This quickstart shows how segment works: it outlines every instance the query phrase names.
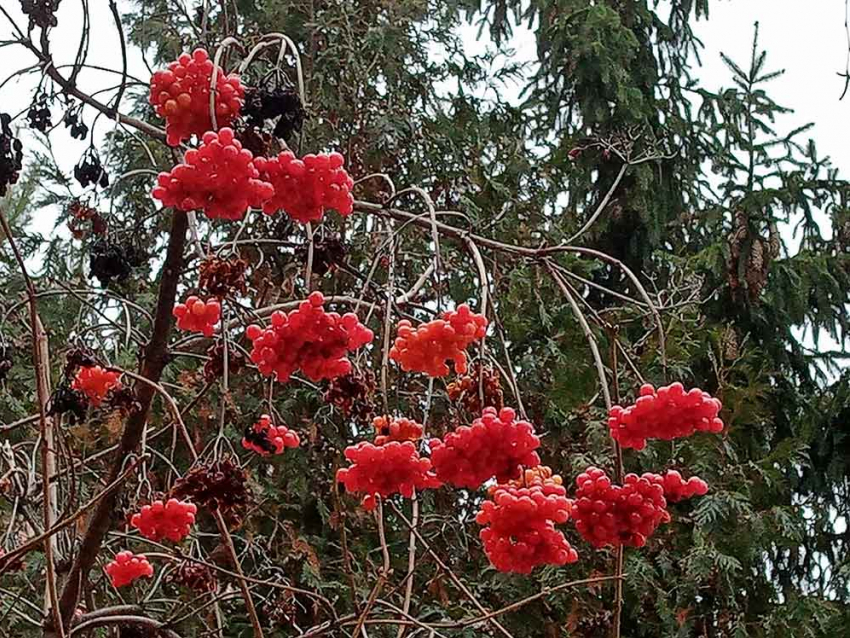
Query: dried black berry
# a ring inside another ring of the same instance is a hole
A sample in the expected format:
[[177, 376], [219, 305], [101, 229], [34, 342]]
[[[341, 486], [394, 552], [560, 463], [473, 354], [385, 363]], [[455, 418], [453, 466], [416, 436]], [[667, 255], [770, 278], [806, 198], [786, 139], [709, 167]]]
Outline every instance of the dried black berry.
[[94, 351], [84, 346], [72, 347], [66, 354], [65, 361], [65, 366], [63, 372], [65, 378], [70, 379], [75, 375], [79, 367], [85, 367], [102, 366], [103, 364]]
[[63, 117], [63, 123], [66, 128], [70, 128], [71, 137], [76, 139], [83, 140], [87, 137], [89, 129], [87, 125], [82, 120], [82, 112], [81, 105], [77, 106], [73, 106], [66, 111]]
[[0, 113], [0, 197], [5, 196], [7, 190], [7, 186], [17, 183], [22, 167], [22, 143], [13, 136], [11, 129], [11, 117], [5, 113]]
[[29, 29], [32, 30], [34, 26], [38, 26], [42, 28], [57, 26], [57, 20], [54, 14], [58, 8], [61, 0], [20, 0], [21, 8], [22, 12], [29, 17]]
[[55, 389], [48, 403], [48, 415], [55, 416], [64, 414], [68, 414], [71, 423], [81, 422], [85, 420], [88, 403], [87, 399], [84, 393], [72, 389], [69, 382], [65, 380]]
[[52, 120], [47, 95], [43, 93], [39, 93], [34, 99], [27, 113], [27, 117], [30, 127], [43, 133], [47, 131], [52, 125]]
[[89, 252], [89, 265], [90, 273], [99, 280], [101, 286], [106, 287], [113, 282], [121, 283], [129, 277], [134, 267], [141, 263], [141, 254], [131, 245], [113, 243], [106, 238], [100, 238], [91, 245]]
[[97, 151], [91, 146], [83, 155], [74, 169], [74, 177], [80, 184], [84, 188], [95, 184], [105, 188], [109, 185], [109, 176], [102, 165]]
[[255, 89], [246, 91], [245, 101], [242, 112], [250, 126], [261, 128], [264, 122], [279, 118], [274, 129], [274, 136], [288, 140], [293, 133], [301, 130], [306, 114], [298, 93], [293, 87]]

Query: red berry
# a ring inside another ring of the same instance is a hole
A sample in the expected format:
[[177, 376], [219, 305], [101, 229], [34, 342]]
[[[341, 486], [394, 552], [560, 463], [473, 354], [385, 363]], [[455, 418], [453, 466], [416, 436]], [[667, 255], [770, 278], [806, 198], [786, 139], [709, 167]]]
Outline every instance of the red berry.
[[177, 326], [180, 330], [201, 332], [207, 337], [212, 337], [215, 331], [215, 327], [221, 316], [221, 304], [215, 298], [205, 302], [196, 296], [189, 296], [185, 302], [176, 304], [173, 310], [173, 314], [177, 319]]
[[476, 489], [494, 476], [500, 484], [521, 475], [521, 467], [533, 467], [539, 465], [539, 457], [535, 451], [541, 444], [529, 422], [521, 420], [517, 421], [515, 411], [506, 407], [497, 413], [494, 407], [484, 409], [482, 416], [474, 421], [471, 426], [462, 426], [447, 434], [443, 440], [435, 439], [430, 440], [431, 458], [439, 480], [459, 488]]
[[80, 367], [72, 383], [72, 389], [83, 392], [92, 406], [98, 407], [106, 397], [109, 392], [121, 388], [121, 384], [119, 380], [120, 373], [106, 370], [99, 366], [91, 366], [89, 367]]
[[642, 547], [660, 524], [671, 521], [664, 496], [664, 480], [660, 475], [647, 473], [640, 477], [634, 474], [626, 475], [624, 486], [614, 485], [601, 469], [591, 467], [577, 477], [577, 489], [572, 515], [576, 528], [585, 539], [596, 547], [621, 545]]
[[397, 326], [397, 337], [390, 353], [390, 358], [398, 362], [405, 371], [423, 372], [433, 377], [441, 377], [449, 374], [448, 360], [454, 363], [455, 372], [463, 374], [467, 371], [467, 361], [466, 348], [475, 341], [483, 338], [486, 332], [487, 320], [483, 315], [472, 313], [467, 304], [462, 304], [454, 311], [444, 312], [441, 319], [437, 319], [421, 325], [414, 330], [410, 321], [402, 319]]
[[297, 309], [287, 314], [278, 311], [272, 314], [269, 327], [249, 326], [245, 333], [254, 345], [250, 357], [264, 376], [274, 375], [280, 382], [287, 382], [293, 373], [300, 370], [312, 381], [335, 378], [350, 373], [352, 366], [346, 354], [371, 342], [374, 336], [371, 330], [359, 322], [354, 314], [341, 317], [336, 313], [324, 311], [324, 297], [315, 291], [308, 300], [303, 301]]
[[652, 385], [646, 384], [640, 388], [639, 397], [633, 405], [627, 407], [615, 406], [611, 408], [608, 421], [611, 436], [624, 447], [641, 450], [645, 447], [647, 439], [654, 438], [666, 440], [690, 436], [696, 432], [720, 433], [724, 426], [718, 415], [722, 407], [722, 402], [696, 387], [687, 393], [679, 382], [656, 390]]
[[192, 503], [171, 498], [167, 502], [159, 500], [143, 507], [140, 512], [133, 515], [131, 523], [144, 537], [154, 541], [158, 541], [164, 538], [174, 542], [179, 542], [189, 534], [197, 513], [197, 507]]
[[211, 219], [240, 220], [250, 207], [260, 208], [274, 193], [272, 185], [260, 179], [252, 153], [243, 147], [240, 141], [233, 138], [233, 130], [224, 127], [217, 133], [209, 132], [204, 135], [199, 149], [187, 151], [183, 163], [177, 165], [168, 173], [160, 173], [151, 195], [166, 206], [185, 211], [200, 209]]
[[304, 223], [321, 221], [326, 209], [334, 209], [344, 216], [351, 215], [354, 201], [351, 191], [354, 182], [343, 167], [344, 159], [340, 153], [307, 155], [299, 161], [291, 151], [283, 151], [277, 157], [257, 162], [262, 178], [274, 186], [274, 196], [263, 205], [263, 211], [267, 214], [274, 214], [283, 209], [293, 220]]
[[684, 480], [679, 472], [674, 470], [669, 470], [663, 477], [663, 481], [664, 495], [669, 502], [678, 502], [696, 496], [702, 496], [707, 494], [709, 488], [707, 483], [698, 477], [692, 477], [686, 481]]
[[113, 586], [119, 588], [130, 584], [137, 579], [142, 577], [149, 578], [153, 576], [154, 571], [152, 566], [144, 555], [135, 555], [129, 551], [124, 551], [117, 554], [114, 560], [105, 566], [105, 571], [110, 578]]
[[299, 435], [284, 425], [274, 426], [270, 415], [262, 415], [257, 423], [247, 429], [241, 443], [245, 449], [251, 450], [263, 456], [282, 454], [286, 448], [297, 448], [300, 444]]
[[426, 458], [421, 458], [415, 444], [409, 441], [403, 442], [392, 441], [380, 446], [365, 442], [345, 449], [345, 458], [351, 462], [350, 467], [340, 469], [337, 474], [337, 481], [343, 483], [348, 492], [365, 494], [362, 504], [368, 511], [376, 506], [375, 495], [385, 498], [394, 494], [400, 494], [406, 498], [411, 498], [414, 491], [439, 487], [441, 483], [431, 470], [431, 461]]
[[[155, 72], [151, 81], [149, 100], [158, 114], [166, 120], [167, 143], [175, 147], [193, 135], [200, 136], [213, 128], [210, 113], [210, 89], [214, 65], [205, 49], [196, 49], [191, 56], [184, 54], [168, 65], [168, 69]], [[225, 75], [220, 67], [216, 76], [215, 107], [218, 126], [229, 126], [240, 113], [245, 92], [238, 75]]]

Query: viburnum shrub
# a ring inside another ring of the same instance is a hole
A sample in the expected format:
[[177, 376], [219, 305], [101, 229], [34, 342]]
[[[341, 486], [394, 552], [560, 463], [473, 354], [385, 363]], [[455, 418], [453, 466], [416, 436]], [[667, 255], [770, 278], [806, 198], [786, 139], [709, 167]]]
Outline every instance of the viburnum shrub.
[[540, 460], [535, 450], [541, 445], [529, 422], [516, 419], [516, 412], [510, 408], [504, 408], [497, 413], [495, 408], [489, 407], [469, 426], [461, 426], [441, 439], [432, 439], [429, 443], [434, 470], [441, 481], [459, 488], [475, 489], [494, 476], [500, 484], [520, 476], [522, 467], [539, 466]]
[[158, 500], [142, 507], [142, 509], [131, 518], [131, 524], [140, 531], [141, 535], [151, 540], [158, 541], [162, 539], [167, 539], [173, 542], [179, 542], [189, 535], [191, 527], [194, 523], [197, 512], [197, 508], [193, 503], [172, 498], [166, 501]]
[[678, 502], [696, 496], [702, 496], [708, 493], [709, 486], [705, 481], [698, 477], [694, 476], [685, 481], [680, 473], [675, 470], [668, 470], [663, 477], [663, 483], [665, 498], [670, 502]]
[[373, 341], [373, 332], [361, 323], [355, 313], [348, 313], [342, 316], [334, 312], [326, 312], [323, 307], [325, 297], [316, 290], [296, 309], [287, 314], [279, 310], [271, 315], [270, 327], [264, 329], [257, 325], [247, 327], [246, 335], [253, 343], [251, 359], [265, 377], [274, 375], [278, 381], [287, 382], [293, 373], [299, 370], [312, 381], [333, 378], [350, 373], [352, 366], [346, 354]]
[[123, 587], [130, 584], [140, 578], [149, 578], [153, 576], [154, 571], [152, 566], [148, 560], [144, 555], [136, 555], [129, 551], [122, 551], [117, 554], [114, 560], [107, 564], [104, 569], [107, 574], [110, 578], [113, 586], [117, 588]]
[[444, 312], [441, 318], [426, 323], [414, 328], [409, 320], [400, 320], [397, 326], [397, 337], [390, 352], [390, 358], [398, 362], [405, 371], [423, 372], [433, 377], [442, 377], [449, 374], [448, 360], [453, 362], [456, 373], [465, 373], [468, 369], [466, 348], [472, 343], [485, 337], [487, 321], [483, 315], [472, 312], [467, 304], [462, 304], [454, 311]]
[[186, 152], [183, 163], [177, 165], [169, 172], [160, 173], [151, 195], [167, 206], [183, 211], [202, 210], [210, 219], [240, 220], [250, 207], [260, 208], [274, 193], [272, 185], [260, 179], [251, 151], [244, 149], [230, 128], [223, 128], [218, 132], [205, 132], [200, 147]]
[[262, 415], [258, 422], [246, 428], [242, 441], [242, 446], [246, 449], [251, 450], [263, 456], [271, 454], [282, 454], [286, 448], [297, 448], [300, 444], [300, 439], [297, 433], [282, 425], [274, 426], [270, 415]]
[[529, 573], [536, 567], [548, 564], [559, 566], [577, 561], [578, 556], [565, 537], [554, 525], [568, 522], [572, 506], [559, 476], [553, 474], [550, 468], [541, 468], [537, 471], [526, 471], [520, 479], [506, 484], [493, 486], [489, 490], [490, 500], [485, 500], [476, 518], [477, 523], [485, 526], [480, 533], [487, 556], [496, 569], [504, 572]]
[[[165, 119], [167, 142], [170, 146], [178, 146], [193, 135], [201, 136], [213, 128], [210, 112], [210, 89], [214, 64], [205, 49], [199, 47], [191, 55], [184, 53], [165, 70], [156, 71], [151, 79], [149, 101], [155, 108], [157, 114]], [[214, 103], [217, 125], [229, 126], [240, 113], [245, 93], [239, 77], [235, 74], [225, 75], [222, 69], [218, 67]]]
[[621, 545], [643, 547], [659, 525], [670, 521], [670, 516], [666, 508], [667, 504], [664, 494], [664, 481], [658, 474], [629, 474], [624, 477], [624, 486], [614, 485], [603, 470], [591, 466], [576, 478], [578, 488], [572, 514], [576, 528], [585, 539], [596, 547]]
[[722, 406], [720, 401], [698, 388], [686, 391], [681, 383], [677, 382], [657, 390], [650, 384], [643, 385], [640, 389], [640, 395], [634, 404], [625, 408], [618, 405], [611, 408], [608, 421], [611, 436], [625, 448], [644, 449], [647, 440], [652, 438], [666, 440], [690, 436], [696, 432], [720, 433], [724, 426], [722, 420], [718, 416]]
[[221, 316], [221, 303], [215, 299], [204, 301], [196, 296], [189, 296], [184, 303], [177, 303], [172, 312], [177, 321], [177, 326], [179, 330], [202, 332], [206, 338], [212, 337], [215, 332], [215, 327]]
[[364, 494], [361, 505], [368, 510], [373, 510], [377, 506], [376, 495], [385, 498], [394, 494], [400, 494], [406, 498], [411, 498], [415, 490], [421, 490], [440, 487], [441, 483], [432, 471], [430, 459], [421, 457], [415, 444], [409, 441], [402, 442], [391, 441], [382, 445], [376, 445], [365, 441], [345, 449], [345, 458], [352, 464], [347, 468], [341, 468], [337, 474], [337, 481], [343, 483], [348, 492]]
[[381, 416], [374, 419], [373, 423], [376, 433], [375, 444], [380, 446], [391, 441], [417, 441], [421, 439], [424, 431], [423, 425], [404, 417], [392, 418]]
[[334, 209], [344, 216], [350, 215], [353, 211], [354, 200], [351, 192], [353, 181], [344, 168], [344, 157], [338, 153], [307, 154], [300, 160], [290, 151], [285, 151], [270, 159], [258, 158], [254, 160], [263, 180], [272, 184], [274, 188], [274, 195], [263, 204], [263, 211], [267, 214], [274, 214], [283, 209], [292, 219], [301, 223], [319, 222], [327, 209]]
[[121, 387], [119, 372], [109, 371], [99, 366], [92, 366], [88, 367], [80, 367], [77, 372], [71, 384], [72, 389], [83, 393], [92, 407], [99, 407], [110, 391], [115, 390]]

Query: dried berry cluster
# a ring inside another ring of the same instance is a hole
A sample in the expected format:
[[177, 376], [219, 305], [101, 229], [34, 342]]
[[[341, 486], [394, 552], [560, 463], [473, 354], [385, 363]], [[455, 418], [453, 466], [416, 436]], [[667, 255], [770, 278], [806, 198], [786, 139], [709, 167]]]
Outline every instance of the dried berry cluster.
[[194, 467], [186, 474], [176, 481], [171, 493], [172, 497], [181, 500], [188, 500], [203, 508], [220, 511], [233, 519], [240, 519], [251, 500], [251, 494], [248, 487], [246, 474], [239, 465], [229, 458], [207, 465], [201, 465]]
[[337, 474], [337, 481], [343, 483], [348, 492], [364, 494], [362, 504], [365, 509], [372, 510], [377, 506], [376, 495], [385, 498], [397, 493], [406, 498], [411, 498], [415, 490], [421, 490], [439, 487], [441, 483], [431, 469], [431, 460], [421, 457], [415, 444], [409, 441], [403, 442], [391, 441], [383, 445], [377, 445], [364, 441], [357, 445], [346, 448], [344, 457], [352, 464], [347, 468], [341, 468]]
[[[96, 235], [101, 236], [105, 234], [108, 228], [107, 222], [101, 214], [94, 208], [85, 205], [81, 202], [76, 200], [69, 205], [67, 212], [68, 216], [68, 227], [75, 239], [81, 239], [85, 237], [87, 233], [85, 226], [90, 223], [92, 232]], [[90, 254], [90, 267], [93, 257], [93, 250]], [[110, 270], [113, 268], [110, 262]]]
[[664, 481], [658, 474], [626, 475], [622, 486], [613, 484], [602, 469], [591, 467], [577, 477], [576, 483], [578, 487], [573, 515], [576, 528], [585, 539], [596, 547], [621, 545], [643, 547], [660, 524], [669, 522], [670, 518], [664, 493]]
[[351, 215], [354, 201], [352, 193], [353, 181], [344, 168], [344, 157], [338, 153], [307, 154], [300, 160], [290, 151], [285, 151], [270, 159], [257, 158], [255, 163], [261, 174], [262, 179], [272, 184], [274, 191], [273, 196], [263, 204], [263, 213], [274, 214], [283, 209], [292, 219], [302, 223], [316, 222], [321, 220], [327, 209], [334, 209], [344, 216]]
[[265, 329], [255, 325], [249, 326], [245, 334], [253, 343], [251, 358], [264, 376], [274, 375], [278, 381], [287, 382], [293, 373], [300, 370], [312, 381], [333, 378], [350, 373], [352, 366], [346, 356], [348, 352], [355, 350], [371, 342], [373, 338], [373, 332], [363, 325], [354, 313], [341, 315], [323, 310], [324, 298], [320, 292], [313, 292], [298, 308], [288, 314], [278, 311], [271, 315], [271, 326]]
[[720, 433], [724, 427], [719, 415], [722, 405], [720, 401], [697, 387], [687, 392], [680, 382], [656, 389], [647, 383], [640, 388], [640, 395], [635, 404], [627, 407], [613, 406], [610, 412], [608, 422], [611, 436], [624, 447], [640, 450], [645, 447], [647, 439], [654, 438], [666, 440], [689, 436], [697, 432]]
[[370, 420], [374, 411], [373, 404], [373, 395], [376, 387], [374, 374], [367, 370], [362, 373], [355, 371], [329, 380], [327, 388], [323, 396], [324, 401], [337, 407], [347, 417], [352, 417], [361, 422]]
[[100, 158], [94, 147], [89, 147], [81, 157], [80, 161], [75, 166], [73, 172], [75, 178], [82, 187], [85, 188], [91, 185], [98, 185], [105, 189], [109, 184], [109, 177], [101, 162]]
[[[347, 252], [345, 245], [337, 234], [329, 233], [325, 236], [316, 238], [313, 243], [313, 253], [312, 272], [317, 275], [322, 276], [344, 264]], [[309, 247], [306, 243], [298, 247], [296, 251], [296, 256], [302, 261], [306, 261]]]
[[179, 500], [173, 498], [166, 501], [158, 500], [148, 505], [143, 506], [139, 512], [133, 515], [131, 522], [132, 526], [138, 529], [145, 538], [156, 541], [167, 539], [173, 542], [179, 542], [189, 535], [197, 513], [197, 508], [193, 503]]
[[[205, 363], [203, 369], [203, 375], [206, 382], [211, 383], [223, 376], [224, 372], [224, 367], [225, 345], [222, 340], [218, 340], [208, 348], [206, 354], [209, 358]], [[228, 376], [236, 375], [240, 373], [247, 363], [246, 357], [240, 350], [233, 348], [227, 348], [227, 358]]]
[[441, 439], [430, 440], [431, 456], [436, 474], [441, 481], [459, 488], [477, 489], [486, 481], [494, 477], [501, 484], [519, 476], [522, 467], [533, 467], [539, 465], [540, 459], [535, 451], [541, 444], [529, 422], [517, 419], [514, 409], [504, 408], [498, 413], [495, 408], [490, 407], [485, 409], [481, 417], [475, 420], [471, 426], [461, 426]]
[[38, 93], [34, 98], [27, 113], [27, 119], [30, 127], [44, 133], [52, 126], [52, 119], [50, 110], [48, 96], [44, 93]]
[[[478, 414], [487, 406], [492, 406], [500, 410], [504, 404], [504, 397], [499, 374], [493, 368], [486, 366], [481, 371], [481, 364], [475, 364], [466, 375], [458, 377], [447, 386], [447, 393], [450, 400], [461, 405], [468, 412], [472, 414]], [[482, 405], [481, 397], [482, 393], [484, 398]]]
[[[166, 120], [167, 144], [176, 146], [193, 135], [200, 136], [213, 129], [210, 111], [210, 89], [213, 71], [215, 67], [206, 50], [198, 48], [191, 55], [184, 53], [176, 61], [169, 64], [167, 70], [155, 72], [151, 82], [149, 100], [158, 114]], [[237, 75], [226, 75], [220, 67], [217, 71], [214, 107], [218, 126], [228, 126], [240, 113], [245, 92]]]
[[244, 295], [247, 291], [245, 275], [248, 267], [248, 262], [238, 257], [222, 258], [211, 256], [201, 262], [199, 268], [199, 288], [211, 295], [221, 298], [238, 294]]
[[140, 264], [141, 256], [132, 245], [115, 243], [106, 238], [102, 237], [93, 242], [89, 249], [89, 269], [91, 274], [98, 279], [102, 287], [108, 287], [112, 282], [123, 283], [132, 274], [133, 268]]
[[284, 425], [274, 426], [270, 415], [262, 415], [258, 422], [246, 428], [242, 441], [242, 446], [246, 449], [251, 450], [263, 456], [274, 454], [278, 455], [283, 453], [286, 448], [297, 448], [300, 444], [299, 435]]
[[113, 586], [117, 588], [123, 587], [130, 584], [140, 578], [149, 578], [153, 576], [154, 571], [152, 566], [148, 560], [144, 555], [136, 555], [129, 551], [122, 551], [117, 554], [114, 560], [105, 566], [105, 571], [110, 578]]
[[243, 147], [231, 128], [223, 128], [218, 132], [204, 132], [200, 147], [186, 152], [183, 163], [177, 165], [169, 172], [160, 173], [151, 195], [167, 206], [184, 211], [201, 210], [211, 219], [240, 220], [250, 207], [259, 207], [275, 194], [272, 185], [261, 179], [252, 153]]
[[11, 128], [11, 117], [5, 113], [0, 113], [0, 197], [5, 196], [8, 186], [17, 183], [22, 169], [23, 152], [21, 141], [13, 136]]
[[249, 126], [262, 128], [265, 121], [270, 121], [278, 118], [273, 131], [274, 136], [288, 140], [293, 133], [301, 131], [306, 114], [298, 92], [292, 87], [286, 87], [246, 89], [245, 102], [242, 112], [246, 119]]
[[373, 425], [376, 433], [375, 444], [380, 446], [392, 441], [402, 442], [409, 441], [417, 441], [422, 438], [424, 431], [423, 425], [404, 417], [390, 418], [383, 416], [378, 416], [373, 421]]
[[89, 367], [80, 367], [71, 385], [71, 389], [82, 392], [93, 407], [99, 407], [110, 392], [121, 388], [120, 373], [107, 370], [98, 365]]
[[492, 487], [489, 491], [490, 500], [485, 500], [475, 520], [484, 527], [480, 533], [486, 554], [496, 569], [503, 572], [529, 573], [536, 567], [549, 564], [558, 566], [577, 561], [578, 556], [561, 531], [555, 528], [555, 524], [563, 524], [569, 519], [572, 505], [567, 497], [561, 479], [548, 468], [537, 468], [525, 472], [522, 480]]
[[189, 560], [185, 560], [178, 567], [172, 577], [173, 581], [197, 593], [215, 592], [218, 587], [218, 582], [214, 572], [206, 565]]
[[215, 332], [215, 328], [221, 317], [221, 305], [218, 300], [212, 299], [205, 302], [196, 296], [189, 296], [184, 303], [177, 303], [172, 312], [177, 321], [177, 326], [179, 330], [200, 332], [206, 337], [212, 337]]
[[450, 372], [447, 362], [452, 361], [457, 373], [467, 373], [467, 361], [466, 348], [472, 343], [483, 338], [486, 332], [487, 319], [482, 315], [472, 312], [467, 304], [462, 304], [454, 311], [443, 312], [442, 318], [425, 323], [414, 329], [410, 321], [402, 320], [398, 323], [396, 339], [390, 353], [390, 358], [398, 362], [405, 371], [423, 372], [433, 377], [444, 377]]
[[73, 106], [66, 111], [63, 117], [63, 123], [65, 127], [70, 129], [70, 136], [75, 139], [83, 140], [87, 137], [89, 130], [88, 126], [82, 121], [82, 106], [81, 104], [76, 107]]
[[29, 29], [31, 30], [36, 26], [44, 29], [50, 27], [55, 27], [57, 24], [55, 13], [61, 0], [20, 0], [21, 10], [29, 19]]

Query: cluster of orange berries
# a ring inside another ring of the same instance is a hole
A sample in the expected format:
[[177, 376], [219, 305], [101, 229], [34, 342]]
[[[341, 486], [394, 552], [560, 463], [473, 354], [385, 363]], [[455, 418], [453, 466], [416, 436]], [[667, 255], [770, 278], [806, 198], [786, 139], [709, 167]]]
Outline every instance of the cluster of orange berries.
[[177, 321], [177, 326], [180, 330], [201, 332], [206, 337], [212, 337], [215, 332], [215, 328], [221, 317], [221, 303], [215, 299], [205, 301], [194, 295], [187, 298], [185, 302], [176, 304], [172, 312]]
[[[167, 143], [171, 146], [176, 146], [193, 135], [200, 136], [213, 128], [210, 112], [210, 87], [215, 66], [206, 49], [198, 48], [191, 55], [184, 53], [165, 70], [154, 72], [151, 82], [149, 100], [158, 114], [166, 120]], [[218, 126], [228, 126], [241, 113], [245, 92], [238, 75], [225, 75], [219, 67], [217, 71], [214, 105]]]
[[110, 392], [121, 388], [120, 373], [107, 370], [98, 365], [93, 366], [83, 366], [79, 368], [71, 384], [71, 389], [84, 393], [90, 405], [98, 408]]
[[399, 363], [403, 370], [425, 373], [433, 377], [444, 377], [450, 372], [447, 362], [453, 362], [456, 373], [465, 373], [468, 367], [466, 349], [472, 343], [483, 338], [486, 332], [487, 320], [482, 314], [473, 313], [467, 304], [462, 304], [454, 311], [443, 312], [442, 318], [431, 321], [414, 328], [409, 320], [400, 320], [397, 326], [397, 337], [390, 352], [390, 358]]

